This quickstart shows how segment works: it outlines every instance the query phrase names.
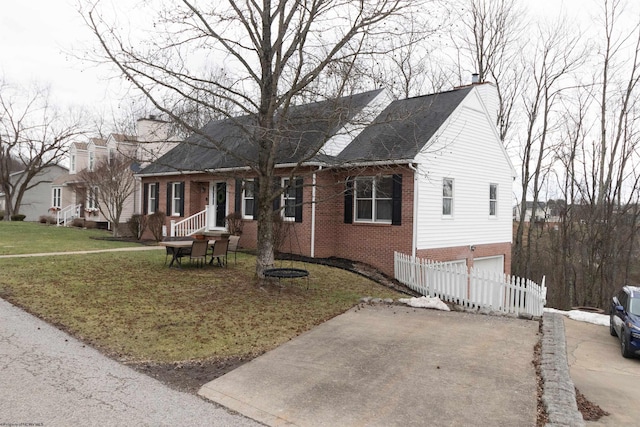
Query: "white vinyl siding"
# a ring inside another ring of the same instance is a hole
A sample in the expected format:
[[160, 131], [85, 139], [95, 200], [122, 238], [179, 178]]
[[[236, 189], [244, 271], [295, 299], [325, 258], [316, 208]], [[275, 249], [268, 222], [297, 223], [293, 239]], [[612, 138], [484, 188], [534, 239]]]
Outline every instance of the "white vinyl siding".
[[[474, 92], [471, 92], [431, 141], [416, 158], [419, 181], [417, 185], [418, 192], [416, 249], [425, 249], [508, 242], [512, 242], [511, 212], [513, 169], [493, 127]], [[454, 179], [454, 204], [452, 217], [443, 216], [443, 178]], [[489, 184], [497, 185], [496, 217], [487, 216]]]

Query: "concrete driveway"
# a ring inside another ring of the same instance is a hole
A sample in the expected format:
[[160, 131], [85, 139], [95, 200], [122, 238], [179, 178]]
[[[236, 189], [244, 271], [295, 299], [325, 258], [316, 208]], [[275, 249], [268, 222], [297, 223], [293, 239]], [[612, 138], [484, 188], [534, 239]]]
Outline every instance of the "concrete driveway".
[[455, 312], [445, 312], [390, 305], [373, 305], [351, 310], [319, 326], [270, 352], [203, 386], [200, 395], [268, 425], [325, 426], [480, 426], [536, 426], [536, 377], [532, 363], [534, 346], [538, 340], [538, 322]]
[[611, 414], [595, 422], [587, 422], [587, 425], [609, 426], [638, 425], [640, 418], [640, 408], [638, 396], [638, 392], [640, 385], [640, 359], [626, 359], [621, 356], [619, 339], [610, 335], [608, 327], [581, 322], [565, 318], [564, 322], [567, 347], [567, 354], [571, 377], [576, 387], [589, 400]]

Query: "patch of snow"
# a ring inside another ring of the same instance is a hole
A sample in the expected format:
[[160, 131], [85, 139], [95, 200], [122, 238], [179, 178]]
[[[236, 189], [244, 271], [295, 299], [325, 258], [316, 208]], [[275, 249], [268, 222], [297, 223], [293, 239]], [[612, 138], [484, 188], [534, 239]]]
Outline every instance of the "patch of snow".
[[406, 304], [412, 307], [420, 308], [424, 308], [435, 309], [445, 311], [450, 311], [449, 307], [441, 300], [437, 297], [429, 298], [431, 297], [421, 296], [423, 297], [404, 298], [398, 299], [398, 302]]
[[609, 326], [609, 315], [593, 313], [577, 310], [564, 311], [551, 308], [545, 308], [543, 311], [553, 313], [558, 313], [566, 316], [573, 320], [585, 322], [603, 326]]

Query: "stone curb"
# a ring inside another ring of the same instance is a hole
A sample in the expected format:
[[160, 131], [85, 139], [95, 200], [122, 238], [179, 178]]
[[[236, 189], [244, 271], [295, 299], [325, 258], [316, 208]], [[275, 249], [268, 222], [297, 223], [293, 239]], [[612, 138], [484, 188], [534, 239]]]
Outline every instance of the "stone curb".
[[575, 388], [570, 376], [566, 348], [566, 342], [563, 316], [556, 313], [544, 313], [542, 320], [542, 329], [541, 364], [540, 369], [543, 382], [543, 394], [542, 398], [548, 417], [547, 427], [566, 426], [584, 427], [586, 425], [581, 414], [577, 408]]

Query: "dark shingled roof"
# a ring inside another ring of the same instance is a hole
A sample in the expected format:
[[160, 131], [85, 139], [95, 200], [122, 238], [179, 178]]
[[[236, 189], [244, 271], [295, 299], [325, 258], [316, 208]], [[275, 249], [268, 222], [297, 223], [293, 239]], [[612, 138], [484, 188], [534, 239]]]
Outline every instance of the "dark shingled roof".
[[[255, 116], [248, 116], [211, 121], [198, 132], [192, 135], [141, 172], [145, 175], [182, 171], [197, 171], [244, 167], [250, 163], [257, 161], [258, 151], [250, 136], [257, 131]], [[292, 107], [285, 122], [279, 129], [280, 143], [276, 158], [278, 164], [289, 164], [312, 158], [328, 139], [348, 123], [382, 91], [381, 89], [346, 97]], [[226, 150], [217, 149], [212, 140], [222, 145]], [[227, 152], [236, 153], [235, 157]]]
[[444, 123], [467, 95], [473, 87], [464, 87], [456, 90], [429, 95], [394, 101], [337, 156], [337, 162], [358, 162], [414, 159], [418, 153]]

